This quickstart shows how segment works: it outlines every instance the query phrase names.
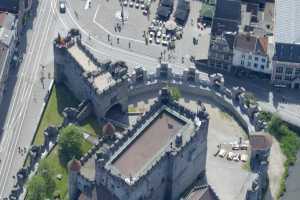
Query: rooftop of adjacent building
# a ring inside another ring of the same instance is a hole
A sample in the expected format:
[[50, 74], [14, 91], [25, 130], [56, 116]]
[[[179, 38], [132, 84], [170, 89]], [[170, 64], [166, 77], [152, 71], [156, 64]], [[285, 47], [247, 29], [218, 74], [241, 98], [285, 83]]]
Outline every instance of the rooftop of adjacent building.
[[68, 48], [67, 49], [68, 51], [71, 55], [76, 61], [85, 73], [88, 73], [93, 75], [93, 84], [98, 90], [102, 91], [116, 83], [115, 79], [112, 76], [108, 71], [105, 71], [99, 67], [92, 61], [91, 60], [82, 49], [78, 47], [77, 43], [75, 43], [75, 44]]
[[268, 37], [258, 37], [248, 34], [239, 34], [235, 37], [234, 48], [244, 52], [247, 53], [253, 52], [254, 54], [267, 55], [268, 51]]
[[1, 0], [0, 3], [0, 11], [5, 11], [9, 12], [16, 13], [18, 12], [19, 2], [19, 0]]
[[261, 134], [251, 135], [249, 139], [250, 139], [250, 143], [252, 151], [253, 150], [263, 150], [270, 149], [272, 145], [272, 139], [270, 135], [263, 133], [265, 134]]
[[275, 19], [275, 41], [278, 43], [288, 43], [293, 44], [300, 43], [300, 11], [299, 13], [300, 5], [300, 1], [298, 0], [277, 0], [275, 4], [275, 14], [276, 12]]
[[[123, 176], [128, 177], [132, 176], [136, 176], [139, 171], [148, 163], [173, 139], [175, 135], [179, 133], [182, 128], [186, 123], [175, 115], [164, 110], [149, 121], [139, 135], [131, 141], [126, 146], [117, 156], [112, 162], [112, 165], [118, 169]], [[182, 134], [190, 134], [185, 132]]]
[[13, 37], [13, 35], [15, 31], [15, 19], [16, 19], [15, 15], [7, 12], [1, 12], [0, 10], [0, 42], [5, 44], [5, 45], [9, 46]]

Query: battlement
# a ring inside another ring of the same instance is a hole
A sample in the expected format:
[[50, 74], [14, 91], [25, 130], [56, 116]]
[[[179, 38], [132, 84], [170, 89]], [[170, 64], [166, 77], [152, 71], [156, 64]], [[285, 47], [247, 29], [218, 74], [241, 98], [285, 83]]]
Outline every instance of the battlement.
[[152, 173], [153, 170], [162, 163], [175, 156], [190, 144], [194, 139], [197, 134], [203, 134], [205, 139], [207, 133], [205, 129], [208, 125], [208, 115], [199, 114], [202, 112], [201, 111], [194, 113], [170, 99], [167, 101], [162, 101], [162, 98], [153, 104], [150, 108], [123, 137], [119, 139], [103, 153], [98, 154], [97, 159], [98, 164], [111, 178], [113, 177], [117, 180], [131, 187], [134, 187], [144, 180], [147, 175]]

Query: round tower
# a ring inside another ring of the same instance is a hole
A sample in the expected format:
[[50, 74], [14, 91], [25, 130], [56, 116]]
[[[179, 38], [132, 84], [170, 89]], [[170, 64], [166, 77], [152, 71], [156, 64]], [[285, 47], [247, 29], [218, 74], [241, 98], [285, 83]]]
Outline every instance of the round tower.
[[108, 122], [108, 123], [104, 125], [102, 129], [103, 135], [105, 138], [113, 139], [116, 131], [116, 129], [112, 123], [110, 122]]
[[72, 159], [68, 164], [68, 169], [69, 173], [68, 178], [68, 184], [69, 200], [77, 200], [78, 197], [80, 192], [77, 187], [78, 183], [77, 182], [78, 178], [78, 174], [79, 174], [81, 168], [81, 164], [80, 161], [76, 160], [77, 159]]

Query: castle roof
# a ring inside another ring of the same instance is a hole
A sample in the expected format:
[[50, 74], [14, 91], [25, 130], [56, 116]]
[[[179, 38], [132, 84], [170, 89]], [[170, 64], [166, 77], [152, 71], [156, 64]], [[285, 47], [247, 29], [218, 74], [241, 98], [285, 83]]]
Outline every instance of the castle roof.
[[104, 125], [102, 130], [103, 134], [103, 135], [108, 136], [113, 135], [114, 134], [116, 129], [115, 129], [114, 125], [110, 122], [108, 122], [108, 123]]

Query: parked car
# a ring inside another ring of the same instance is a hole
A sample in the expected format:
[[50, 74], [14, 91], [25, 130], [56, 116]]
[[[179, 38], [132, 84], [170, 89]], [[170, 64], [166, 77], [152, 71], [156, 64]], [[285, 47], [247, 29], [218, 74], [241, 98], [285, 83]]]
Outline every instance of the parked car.
[[134, 2], [132, 1], [130, 1], [129, 6], [132, 7], [134, 6]]
[[59, 9], [60, 13], [65, 13], [66, 11], [66, 4], [65, 0], [60, 0], [59, 3]]
[[128, 1], [126, 0], [124, 1], [123, 2], [123, 6], [127, 6], [128, 5]]

